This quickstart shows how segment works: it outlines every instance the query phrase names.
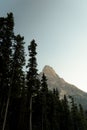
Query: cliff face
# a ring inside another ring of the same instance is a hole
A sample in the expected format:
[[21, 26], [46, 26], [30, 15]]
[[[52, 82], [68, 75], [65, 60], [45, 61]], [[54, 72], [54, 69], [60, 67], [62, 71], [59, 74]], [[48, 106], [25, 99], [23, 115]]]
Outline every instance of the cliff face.
[[65, 94], [68, 98], [68, 96], [72, 96], [75, 100], [77, 104], [81, 103], [86, 110], [87, 108], [87, 93], [84, 92], [80, 90], [80, 89], [73, 85], [68, 83], [62, 78], [59, 77], [59, 75], [57, 75], [55, 71], [54, 71], [52, 67], [48, 66], [45, 66], [40, 74], [40, 78], [43, 72], [45, 74], [47, 78], [48, 88], [52, 90], [54, 89], [52, 88], [57, 88], [59, 92], [60, 96], [60, 98], [64, 98], [63, 97]]

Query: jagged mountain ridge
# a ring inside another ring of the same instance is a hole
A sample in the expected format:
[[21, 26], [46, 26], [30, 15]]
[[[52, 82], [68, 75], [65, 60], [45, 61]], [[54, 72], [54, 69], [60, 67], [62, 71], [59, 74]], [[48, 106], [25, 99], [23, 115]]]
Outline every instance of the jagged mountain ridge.
[[47, 65], [43, 68], [43, 69], [41, 73], [40, 74], [40, 78], [43, 72], [46, 76], [47, 78], [47, 80], [48, 88], [52, 90], [54, 89], [52, 88], [57, 88], [59, 92], [60, 96], [60, 98], [63, 98], [64, 95], [68, 96], [66, 97], [70, 96], [74, 97], [75, 100], [77, 104], [81, 103], [86, 110], [87, 108], [87, 93], [85, 92], [84, 92], [77, 87], [71, 84], [67, 83], [64, 79], [59, 77], [59, 75], [57, 75], [53, 68]]

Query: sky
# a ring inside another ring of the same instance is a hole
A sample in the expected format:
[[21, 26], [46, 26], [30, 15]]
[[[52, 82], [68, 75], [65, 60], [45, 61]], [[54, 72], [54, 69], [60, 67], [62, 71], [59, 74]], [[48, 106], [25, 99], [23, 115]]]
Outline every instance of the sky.
[[38, 46], [37, 47], [37, 60], [39, 73], [41, 71], [45, 65], [49, 65], [54, 68], [54, 69], [58, 75], [68, 82], [75, 85], [82, 90], [87, 92], [87, 0], [0, 0], [0, 17], [6, 17], [8, 12], [13, 12], [15, 25], [14, 28], [15, 34], [21, 34], [21, 36], [24, 36], [25, 46], [25, 50], [27, 54], [27, 47], [34, 38]]

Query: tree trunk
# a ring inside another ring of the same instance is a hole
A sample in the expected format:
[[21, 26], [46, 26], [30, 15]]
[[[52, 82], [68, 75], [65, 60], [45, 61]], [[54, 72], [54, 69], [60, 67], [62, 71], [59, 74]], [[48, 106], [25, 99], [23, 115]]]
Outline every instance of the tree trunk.
[[11, 85], [9, 89], [8, 97], [6, 105], [5, 113], [4, 118], [2, 129], [3, 130], [5, 130], [6, 122], [7, 115], [8, 111], [9, 102], [11, 93]]
[[42, 130], [43, 130], [43, 108], [42, 110]]
[[31, 94], [30, 101], [30, 130], [32, 130], [32, 96]]

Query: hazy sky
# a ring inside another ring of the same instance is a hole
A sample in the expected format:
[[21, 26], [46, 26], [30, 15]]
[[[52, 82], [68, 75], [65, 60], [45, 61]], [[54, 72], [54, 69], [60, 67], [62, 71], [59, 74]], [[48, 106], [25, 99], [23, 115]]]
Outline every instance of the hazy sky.
[[45, 65], [49, 65], [53, 67], [59, 76], [64, 78], [66, 81], [75, 85], [81, 89], [85, 91], [87, 91], [87, 0], [0, 0], [0, 17], [2, 16], [6, 16], [7, 13], [12, 12], [13, 12], [14, 16], [15, 26], [15, 32], [16, 34], [20, 33], [21, 35], [25, 37], [26, 47], [30, 42], [33, 39], [35, 39], [37, 44], [38, 44], [37, 50], [38, 54], [37, 58], [38, 62], [38, 68], [40, 72], [44, 66]]

